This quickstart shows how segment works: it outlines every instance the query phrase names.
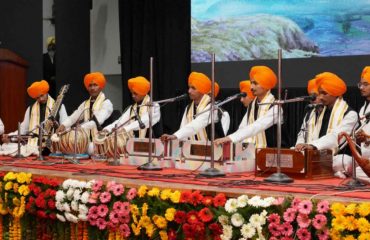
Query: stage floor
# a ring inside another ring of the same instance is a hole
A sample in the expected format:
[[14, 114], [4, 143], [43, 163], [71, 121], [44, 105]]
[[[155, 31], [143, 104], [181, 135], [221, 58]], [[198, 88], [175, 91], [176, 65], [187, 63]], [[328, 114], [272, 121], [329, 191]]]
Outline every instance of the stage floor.
[[346, 184], [350, 179], [342, 179], [334, 178], [314, 180], [295, 179], [293, 183], [286, 184], [268, 183], [264, 181], [264, 178], [255, 176], [254, 172], [238, 173], [228, 173], [225, 177], [210, 178], [199, 176], [199, 172], [194, 171], [166, 168], [160, 171], [142, 171], [135, 169], [138, 167], [129, 165], [111, 166], [104, 162], [95, 162], [91, 160], [83, 160], [78, 164], [71, 163], [65, 160], [61, 164], [61, 160], [49, 159], [42, 161], [37, 160], [33, 157], [23, 159], [15, 160], [9, 157], [0, 157], [0, 170], [5, 172], [10, 171], [21, 172], [19, 171], [29, 172], [33, 174], [61, 178], [71, 178], [85, 180], [96, 179], [107, 180], [112, 180], [123, 183], [127, 186], [136, 186], [145, 185], [152, 187], [168, 188], [181, 190], [192, 189], [196, 189], [205, 192], [223, 192], [227, 195], [233, 197], [243, 194], [252, 195], [283, 197], [291, 196], [309, 199], [326, 199], [330, 201], [353, 202], [359, 202], [370, 201], [370, 185], [359, 188], [349, 188]]

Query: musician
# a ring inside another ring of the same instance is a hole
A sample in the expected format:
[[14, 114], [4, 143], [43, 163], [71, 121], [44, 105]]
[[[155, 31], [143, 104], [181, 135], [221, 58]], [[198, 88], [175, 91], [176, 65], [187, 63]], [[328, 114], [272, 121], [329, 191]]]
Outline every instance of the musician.
[[[192, 72], [188, 78], [188, 93], [191, 100], [192, 100], [190, 104], [186, 107], [179, 130], [172, 135], [164, 134], [161, 138], [162, 141], [175, 140], [175, 139], [184, 140], [188, 139], [195, 140], [204, 141], [208, 140], [211, 134], [209, 125], [210, 123], [210, 113], [208, 112], [198, 115], [197, 114], [205, 110], [210, 107], [211, 98], [209, 94], [211, 90], [211, 81], [205, 74], [196, 72]], [[222, 124], [226, 128], [217, 128], [222, 131], [215, 131], [215, 136], [219, 135], [224, 136], [226, 130], [227, 123]], [[216, 124], [219, 120], [218, 114], [214, 114], [214, 120]], [[226, 112], [224, 112], [221, 119], [227, 121]]]
[[[32, 98], [36, 100], [32, 106], [28, 107], [24, 116], [24, 119], [20, 126], [20, 134], [22, 135], [32, 133], [37, 135], [40, 130], [36, 127], [39, 125], [45, 120], [49, 118], [49, 115], [53, 108], [55, 101], [48, 93], [49, 91], [49, 84], [45, 80], [41, 80], [33, 83], [27, 88], [28, 95]], [[61, 105], [57, 119], [61, 122], [67, 118], [67, 114], [64, 105]], [[38, 147], [38, 137], [28, 138], [28, 144], [30, 152], [32, 147]], [[16, 135], [18, 134], [18, 130], [11, 133], [3, 135], [3, 143], [9, 143], [9, 136]], [[2, 148], [11, 151], [10, 148], [15, 147], [11, 145], [6, 145]], [[30, 155], [26, 151], [25, 155]], [[46, 152], [43, 153], [46, 154]]]
[[[361, 76], [360, 82], [358, 84], [361, 94], [365, 98], [365, 102], [360, 110], [359, 115], [361, 120], [361, 125], [366, 124], [361, 130], [356, 133], [356, 138], [361, 144], [361, 153], [363, 158], [364, 157], [370, 160], [370, 124], [365, 122], [369, 120], [364, 116], [370, 112], [369, 101], [370, 103], [370, 66], [368, 66], [363, 69]], [[370, 177], [365, 174], [361, 167], [356, 167], [356, 176], [360, 179], [370, 183]]]
[[60, 126], [56, 132], [59, 133], [66, 131], [74, 125], [81, 123], [81, 128], [87, 131], [90, 139], [88, 153], [92, 154], [94, 152], [92, 140], [98, 132], [98, 128], [109, 118], [113, 111], [113, 106], [111, 102], [105, 95], [102, 91], [106, 84], [106, 80], [103, 74], [99, 72], [94, 72], [85, 75], [84, 80], [84, 84], [90, 96], [87, 100], [82, 103]]
[[277, 82], [277, 78], [274, 72], [269, 68], [265, 66], [253, 66], [250, 71], [250, 75], [251, 91], [255, 97], [248, 109], [248, 120], [244, 119], [247, 123], [232, 134], [226, 137], [215, 140], [215, 144], [222, 144], [228, 142], [234, 142], [232, 143], [240, 142], [251, 137], [251, 139], [247, 141], [253, 142], [256, 148], [264, 148], [268, 146], [271, 147], [276, 146], [276, 135], [272, 125], [277, 124], [278, 114], [278, 106], [270, 104], [275, 101], [275, 97], [271, 94], [270, 90], [274, 88]]
[[[223, 134], [221, 133], [221, 135], [226, 136], [230, 126], [230, 116], [228, 112], [222, 108], [220, 107], [217, 113], [218, 115], [218, 119], [221, 119], [221, 121], [219, 121], [215, 122], [215, 132], [217, 132], [217, 134], [214, 134], [220, 136], [220, 131], [221, 132], [223, 132]], [[214, 93], [214, 98], [216, 99], [220, 91], [219, 83], [215, 82]], [[211, 93], [209, 93], [209, 96], [211, 96]]]
[[[149, 138], [149, 133], [148, 129], [149, 125], [149, 106], [140, 106], [150, 103], [150, 97], [148, 94], [150, 90], [150, 83], [145, 77], [139, 76], [138, 77], [132, 78], [128, 80], [128, 87], [131, 93], [134, 104], [129, 106], [119, 119], [104, 128], [102, 132], [105, 134], [109, 133], [113, 130], [116, 125], [119, 126], [123, 124], [125, 125], [122, 128], [128, 133], [136, 138]], [[152, 117], [153, 137], [161, 137], [163, 130], [162, 131], [161, 115], [159, 105], [155, 104], [152, 111]], [[143, 128], [141, 130], [140, 126], [141, 124]]]
[[4, 132], [4, 125], [0, 117], [0, 134], [1, 136]]
[[[320, 102], [325, 106], [321, 113], [317, 117], [309, 119], [308, 137], [306, 143], [299, 143], [294, 147], [298, 152], [307, 149], [316, 149], [320, 150], [325, 149], [332, 149], [334, 154], [337, 154], [338, 150], [338, 135], [341, 131], [350, 134], [356, 125], [358, 120], [358, 116], [356, 112], [351, 109], [343, 98], [342, 95], [346, 92], [347, 88], [345, 83], [341, 78], [334, 74], [329, 72], [324, 72], [315, 77], [316, 84], [318, 88], [318, 97]], [[350, 172], [351, 162], [351, 156], [339, 154], [333, 157], [333, 169], [336, 176], [343, 178], [345, 178], [344, 172]]]

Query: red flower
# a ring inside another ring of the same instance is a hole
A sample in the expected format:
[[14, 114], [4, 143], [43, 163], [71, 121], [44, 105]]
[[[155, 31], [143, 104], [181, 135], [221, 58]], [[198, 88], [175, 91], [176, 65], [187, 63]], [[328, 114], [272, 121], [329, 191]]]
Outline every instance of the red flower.
[[49, 218], [55, 220], [56, 218], [56, 214], [54, 213], [50, 213], [49, 216]]
[[200, 221], [207, 222], [208, 222], [212, 220], [213, 218], [213, 214], [210, 209], [206, 207], [206, 208], [201, 209], [198, 214], [198, 217], [202, 220]]
[[46, 209], [46, 202], [44, 198], [44, 196], [42, 193], [36, 198], [35, 202], [37, 207], [39, 208]]
[[176, 223], [181, 224], [185, 222], [186, 220], [186, 213], [183, 211], [176, 211], [174, 218]]
[[41, 210], [38, 210], [36, 213], [37, 216], [41, 218], [47, 218], [47, 216], [45, 212]]
[[47, 204], [48, 204], [48, 208], [51, 209], [55, 209], [55, 201], [51, 199], [50, 199]]
[[202, 201], [203, 205], [207, 206], [211, 206], [213, 202], [213, 198], [210, 196], [206, 196], [204, 197], [203, 197]]
[[187, 213], [187, 222], [191, 224], [194, 224], [199, 222], [197, 215], [198, 215], [196, 211], [194, 210]]
[[167, 234], [168, 236], [168, 240], [177, 240], [177, 235], [175, 231], [176, 230], [170, 229]]
[[181, 193], [180, 200], [181, 203], [186, 203], [190, 202], [191, 197], [192, 195], [191, 191], [185, 191]]
[[193, 237], [195, 236], [194, 225], [186, 223], [185, 223], [182, 228], [186, 237]]
[[213, 223], [208, 226], [212, 233], [212, 234], [214, 237], [217, 236], [221, 235], [223, 232], [221, 226], [217, 223]]
[[226, 202], [226, 198], [225, 194], [221, 193], [220, 193], [216, 195], [213, 200], [213, 203], [215, 207], [222, 207], [224, 206]]
[[200, 193], [200, 191], [194, 191], [191, 196], [191, 203], [195, 206], [196, 206], [201, 203], [202, 203], [203, 196]]
[[[203, 222], [199, 222], [195, 224], [194, 225], [194, 229], [198, 237], [200, 236], [204, 236], [205, 234], [205, 226]], [[201, 239], [203, 239], [202, 237]]]

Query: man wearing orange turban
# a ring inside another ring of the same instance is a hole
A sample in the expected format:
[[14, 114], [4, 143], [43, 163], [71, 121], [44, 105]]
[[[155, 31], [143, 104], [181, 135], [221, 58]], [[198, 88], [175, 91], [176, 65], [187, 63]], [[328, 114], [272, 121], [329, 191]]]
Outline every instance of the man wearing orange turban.
[[111, 115], [113, 111], [113, 106], [111, 102], [105, 95], [102, 91], [106, 84], [106, 80], [104, 75], [100, 72], [94, 72], [85, 75], [84, 80], [84, 84], [90, 96], [89, 99], [85, 100], [62, 124], [57, 131], [58, 133], [63, 132], [68, 129], [72, 127], [72, 125], [77, 124], [82, 120], [81, 128], [86, 132], [90, 141], [88, 149], [88, 153], [91, 154], [94, 152], [93, 142], [92, 141], [103, 126], [105, 122]]
[[[20, 126], [20, 134], [25, 134], [30, 131], [34, 133], [38, 134], [39, 129], [36, 127], [49, 118], [50, 112], [53, 108], [55, 101], [48, 93], [49, 91], [49, 84], [44, 80], [33, 82], [27, 89], [28, 95], [32, 98], [36, 100], [32, 105], [28, 107], [25, 114], [24, 119]], [[38, 154], [37, 148], [38, 142], [38, 137], [29, 139], [27, 144], [29, 147], [29, 149], [33, 149], [36, 151], [24, 152], [25, 155]], [[67, 118], [67, 114], [64, 105], [61, 105], [59, 112], [59, 122], [63, 121]], [[18, 131], [16, 131], [11, 133], [3, 135], [3, 142], [8, 143], [9, 141], [9, 136], [18, 134]], [[46, 149], [43, 151], [43, 155], [47, 155], [50, 151]], [[12, 143], [5, 147], [9, 149], [13, 148], [12, 147]]]
[[[249, 104], [247, 115], [243, 117], [244, 122], [240, 128], [235, 132], [226, 137], [215, 140], [215, 144], [222, 144], [227, 142], [231, 142], [235, 143], [244, 141], [253, 143], [256, 148], [272, 147], [276, 146], [276, 136], [273, 127], [277, 122], [278, 116], [278, 105], [271, 105], [271, 103], [275, 101], [275, 97], [271, 94], [270, 90], [275, 87], [277, 80], [275, 73], [267, 66], [255, 66], [251, 68], [249, 75], [250, 77], [250, 82], [244, 82], [240, 83], [240, 88], [248, 94], [250, 85], [250, 90], [255, 97], [250, 105]], [[244, 99], [246, 105], [248, 99]], [[249, 168], [253, 168], [253, 166], [249, 166]]]
[[[365, 98], [365, 102], [359, 112], [360, 121], [362, 126], [364, 126], [360, 131], [356, 133], [356, 138], [358, 142], [361, 142], [361, 153], [364, 158], [370, 159], [370, 125], [368, 122], [369, 118], [365, 116], [370, 112], [370, 72], [370, 66], [366, 66], [363, 70], [361, 76], [358, 86], [359, 90], [360, 90], [361, 96]], [[370, 183], [370, 169], [368, 168], [356, 167], [356, 176], [363, 181]], [[366, 165], [369, 166], [369, 163]]]
[[345, 177], [342, 171], [349, 171], [351, 164], [351, 158], [346, 155], [342, 155], [343, 151], [339, 151], [338, 135], [341, 131], [350, 134], [356, 125], [358, 120], [358, 116], [356, 112], [352, 110], [342, 96], [346, 91], [347, 88], [345, 82], [337, 75], [329, 72], [326, 72], [316, 75], [315, 79], [319, 94], [318, 99], [324, 106], [324, 108], [317, 118], [312, 117], [308, 124], [306, 141], [296, 143], [295, 150], [300, 151], [307, 149], [319, 149], [317, 150], [329, 149], [333, 150], [333, 154], [339, 154], [333, 157], [333, 169], [336, 176], [341, 177]]
[[[205, 74], [196, 72], [192, 72], [188, 78], [188, 92], [189, 96], [192, 101], [186, 108], [181, 122], [180, 129], [172, 135], [165, 134], [161, 136], [162, 141], [172, 140], [176, 139], [183, 140], [189, 139], [194, 140], [200, 140], [204, 141], [209, 140], [210, 134], [210, 128], [206, 126], [210, 125], [210, 115], [209, 111], [202, 114], [198, 115], [197, 114], [204, 111], [210, 107], [211, 97], [209, 96], [211, 89], [212, 82]], [[219, 122], [219, 117], [216, 110], [214, 113], [214, 119], [215, 123]], [[215, 131], [215, 135], [220, 134], [224, 135], [226, 130], [224, 127], [222, 131]], [[221, 125], [222, 121], [223, 116], [221, 116]], [[217, 88], [215, 85], [215, 91]]]
[[[119, 119], [114, 122], [103, 129], [103, 132], [108, 133], [112, 131], [117, 124], [117, 126], [124, 125], [122, 128], [123, 129], [132, 136], [136, 138], [149, 138], [149, 133], [148, 129], [149, 127], [149, 107], [147, 106], [150, 102], [150, 97], [148, 94], [150, 90], [150, 83], [145, 77], [140, 76], [133, 78], [128, 80], [128, 87], [131, 93], [132, 98], [135, 103], [128, 107], [126, 111], [122, 115]], [[159, 138], [162, 134], [162, 126], [160, 109], [159, 104], [155, 104], [152, 110], [152, 117], [153, 137]]]

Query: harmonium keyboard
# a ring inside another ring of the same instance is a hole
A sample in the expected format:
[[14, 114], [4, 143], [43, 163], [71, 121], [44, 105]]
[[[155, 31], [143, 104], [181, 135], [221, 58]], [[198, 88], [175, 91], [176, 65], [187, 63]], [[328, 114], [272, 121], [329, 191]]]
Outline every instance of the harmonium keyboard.
[[[298, 152], [293, 149], [280, 149], [280, 168], [281, 172], [293, 178], [317, 179], [320, 178], [329, 178], [333, 177], [332, 163], [333, 161], [332, 150], [306, 150], [303, 152]], [[255, 170], [256, 172], [256, 176], [267, 176], [277, 171], [277, 155], [278, 149], [274, 148], [261, 148], [256, 150], [256, 166]]]

